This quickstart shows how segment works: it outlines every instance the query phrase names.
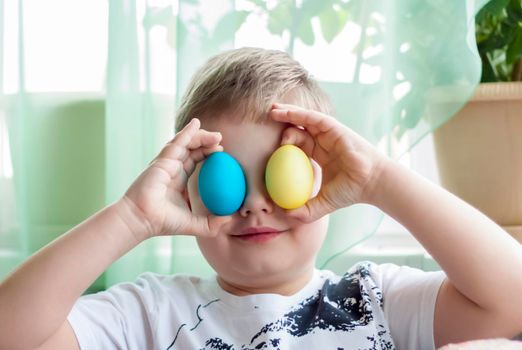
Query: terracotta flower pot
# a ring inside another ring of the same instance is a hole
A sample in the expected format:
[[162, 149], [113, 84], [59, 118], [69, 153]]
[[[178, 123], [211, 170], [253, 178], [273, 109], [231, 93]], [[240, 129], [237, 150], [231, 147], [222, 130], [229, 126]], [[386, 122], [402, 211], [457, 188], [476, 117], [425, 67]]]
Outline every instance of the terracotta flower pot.
[[513, 83], [496, 83], [480, 84], [471, 100], [453, 117], [434, 132], [434, 143], [441, 184], [447, 189], [480, 210], [522, 241], [522, 82]]

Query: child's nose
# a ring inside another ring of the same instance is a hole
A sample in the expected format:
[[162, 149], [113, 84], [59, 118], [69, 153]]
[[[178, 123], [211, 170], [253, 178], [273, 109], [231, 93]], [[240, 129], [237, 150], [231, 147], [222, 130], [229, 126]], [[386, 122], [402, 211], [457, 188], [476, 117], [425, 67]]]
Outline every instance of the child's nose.
[[254, 214], [264, 213], [265, 214], [271, 214], [274, 208], [274, 204], [269, 197], [265, 189], [265, 191], [254, 189], [248, 189], [246, 198], [242, 206], [239, 210], [239, 214], [244, 217]]

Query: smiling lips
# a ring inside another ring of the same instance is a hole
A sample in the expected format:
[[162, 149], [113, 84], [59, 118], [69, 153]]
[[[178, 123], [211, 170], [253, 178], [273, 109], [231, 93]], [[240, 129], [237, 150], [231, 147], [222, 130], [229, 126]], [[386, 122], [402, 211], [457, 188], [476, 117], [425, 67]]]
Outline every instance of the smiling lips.
[[278, 236], [285, 231], [269, 227], [251, 227], [244, 230], [238, 235], [234, 235], [233, 237], [241, 240], [246, 241], [257, 243], [262, 243], [272, 239]]

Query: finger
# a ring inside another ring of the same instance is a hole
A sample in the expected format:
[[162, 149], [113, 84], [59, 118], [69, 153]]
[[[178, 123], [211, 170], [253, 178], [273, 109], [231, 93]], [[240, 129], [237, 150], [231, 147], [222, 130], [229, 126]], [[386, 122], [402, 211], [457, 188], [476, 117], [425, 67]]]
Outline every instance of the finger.
[[181, 231], [186, 234], [193, 235], [199, 235], [206, 236], [210, 235], [211, 231], [208, 218], [209, 217], [192, 215], [191, 214], [189, 222]]
[[184, 161], [190, 153], [190, 149], [196, 149], [200, 147], [211, 147], [219, 144], [222, 137], [220, 133], [213, 132], [209, 132], [205, 130], [199, 129], [193, 137], [189, 144], [185, 147], [181, 146], [178, 142], [173, 141], [168, 143], [162, 150], [156, 158], [161, 158], [178, 159]]
[[315, 221], [328, 214], [334, 211], [336, 209], [328, 203], [320, 193], [319, 195], [315, 197], [310, 199], [305, 205], [299, 208], [287, 211], [287, 215], [295, 218], [305, 223], [309, 223]]
[[308, 129], [310, 129], [316, 132], [326, 132], [332, 129], [336, 126], [337, 122], [334, 118], [325, 114], [316, 111], [293, 107], [283, 107], [275, 103], [269, 113], [274, 120], [293, 124], [297, 126], [302, 126]]
[[195, 151], [189, 152], [187, 150], [187, 156], [182, 159], [173, 159], [165, 157], [156, 158], [150, 163], [149, 167], [153, 166], [158, 167], [166, 171], [170, 175], [171, 180], [180, 175], [180, 171], [183, 170], [186, 175], [184, 178], [188, 179], [194, 171], [197, 163], [205, 158], [209, 155], [215, 152], [223, 151], [223, 147], [219, 145], [208, 148], [201, 148]]
[[[329, 130], [336, 131], [336, 135], [343, 135], [344, 133], [353, 138], [361, 139], [361, 136], [350, 128], [341, 123], [335, 118], [329, 115], [313, 110], [308, 110], [299, 106], [289, 104], [277, 103], [273, 103], [272, 107], [275, 112], [274, 118], [292, 118], [297, 122], [303, 118], [310, 118], [316, 122], [311, 122], [307, 125], [303, 124], [295, 124], [294, 122], [288, 121], [290, 123], [299, 126], [304, 126], [309, 133], [314, 136], [319, 133], [329, 131]], [[290, 111], [289, 116], [285, 116], [285, 111]], [[318, 121], [323, 120], [323, 123]], [[286, 119], [281, 121], [287, 121]]]
[[185, 234], [206, 237], [215, 237], [220, 231], [223, 226], [231, 220], [231, 216], [216, 216], [210, 215], [209, 217], [192, 215], [189, 222], [181, 231]]
[[201, 148], [195, 151], [191, 152], [190, 156], [186, 158], [183, 162], [183, 168], [189, 178], [193, 172], [198, 162], [204, 159], [209, 155], [215, 152], [223, 151], [223, 146], [216, 146], [211, 148]]
[[299, 147], [306, 153], [308, 157], [316, 160], [320, 166], [325, 166], [331, 159], [333, 154], [330, 154], [324, 149], [322, 147], [307, 130], [305, 130], [295, 127], [289, 127], [283, 131], [281, 144], [293, 144]]
[[188, 149], [196, 149], [200, 147], [206, 147], [219, 144], [222, 140], [222, 136], [220, 132], [211, 132], [201, 129], [194, 135], [194, 136], [190, 142], [187, 146]]
[[156, 167], [161, 169], [168, 173], [169, 177], [170, 175], [170, 180], [174, 179], [175, 177], [179, 175], [183, 167], [183, 163], [181, 161], [172, 159], [164, 158], [157, 158], [150, 163], [149, 168]]
[[350, 139], [359, 140], [362, 138], [350, 129], [337, 121], [335, 118], [316, 111], [302, 109], [284, 110], [272, 109], [270, 112], [274, 120], [303, 126], [308, 133], [314, 137], [316, 145], [317, 150], [323, 149], [322, 154], [314, 154], [314, 159], [318, 160], [322, 166], [327, 163], [327, 159], [332, 158], [332, 152], [336, 151], [338, 155]]
[[179, 160], [181, 161], [185, 159], [189, 152], [186, 147], [182, 147], [174, 143], [170, 143], [162, 149], [158, 155], [151, 163], [157, 159], [162, 159]]
[[189, 144], [193, 137], [199, 129], [200, 127], [200, 122], [198, 118], [193, 118], [181, 131], [177, 133], [172, 141], [172, 143], [174, 143], [182, 147], [187, 147], [188, 143]]
[[213, 153], [217, 152], [221, 152], [224, 150], [222, 145], [217, 145], [215, 146], [208, 147], [202, 148], [200, 148], [189, 153], [187, 158], [184, 159], [184, 163], [188, 158], [191, 158], [194, 163], [197, 163], [203, 160]]
[[288, 109], [302, 110], [306, 110], [305, 108], [298, 105], [286, 103], [285, 103], [276, 102], [272, 104], [273, 108]]
[[334, 118], [328, 115], [316, 111], [299, 108], [291, 105], [291, 108], [285, 107], [286, 105], [273, 104], [273, 107], [269, 113], [272, 118], [277, 121], [290, 123], [299, 126], [304, 126], [314, 137], [317, 133], [335, 131], [339, 125], [339, 122]]
[[232, 221], [232, 215], [226, 216], [218, 216], [210, 215], [209, 218], [210, 236], [215, 236], [221, 232], [225, 225]]
[[300, 148], [310, 157], [312, 157], [313, 151], [315, 146], [315, 142], [312, 136], [306, 131], [302, 129], [295, 127], [289, 127], [283, 131], [281, 139], [281, 145], [291, 144], [296, 146]]
[[172, 180], [179, 175], [181, 181], [175, 186], [183, 186], [194, 171], [197, 163], [212, 153], [223, 150], [223, 146], [216, 146], [208, 148], [201, 148], [192, 152], [187, 152], [187, 156], [183, 160], [167, 158], [166, 157], [158, 158], [152, 161], [149, 167], [159, 167], [168, 173], [171, 181]]
[[160, 158], [165, 158], [178, 159], [184, 157], [186, 150], [186, 146], [190, 141], [195, 133], [199, 130], [200, 122], [198, 118], [194, 118], [168, 142], [166, 144], [160, 152], [149, 164], [149, 166], [155, 161]]

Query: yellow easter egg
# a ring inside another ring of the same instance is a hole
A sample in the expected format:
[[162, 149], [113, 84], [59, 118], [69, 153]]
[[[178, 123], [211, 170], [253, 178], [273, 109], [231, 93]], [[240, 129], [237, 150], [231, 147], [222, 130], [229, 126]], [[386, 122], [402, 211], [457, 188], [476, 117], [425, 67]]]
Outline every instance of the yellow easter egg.
[[267, 191], [274, 202], [279, 206], [285, 209], [295, 209], [305, 204], [312, 194], [314, 177], [312, 165], [307, 155], [299, 148], [293, 145], [283, 145], [276, 150], [271, 156], [267, 164], [265, 172], [265, 180]]

